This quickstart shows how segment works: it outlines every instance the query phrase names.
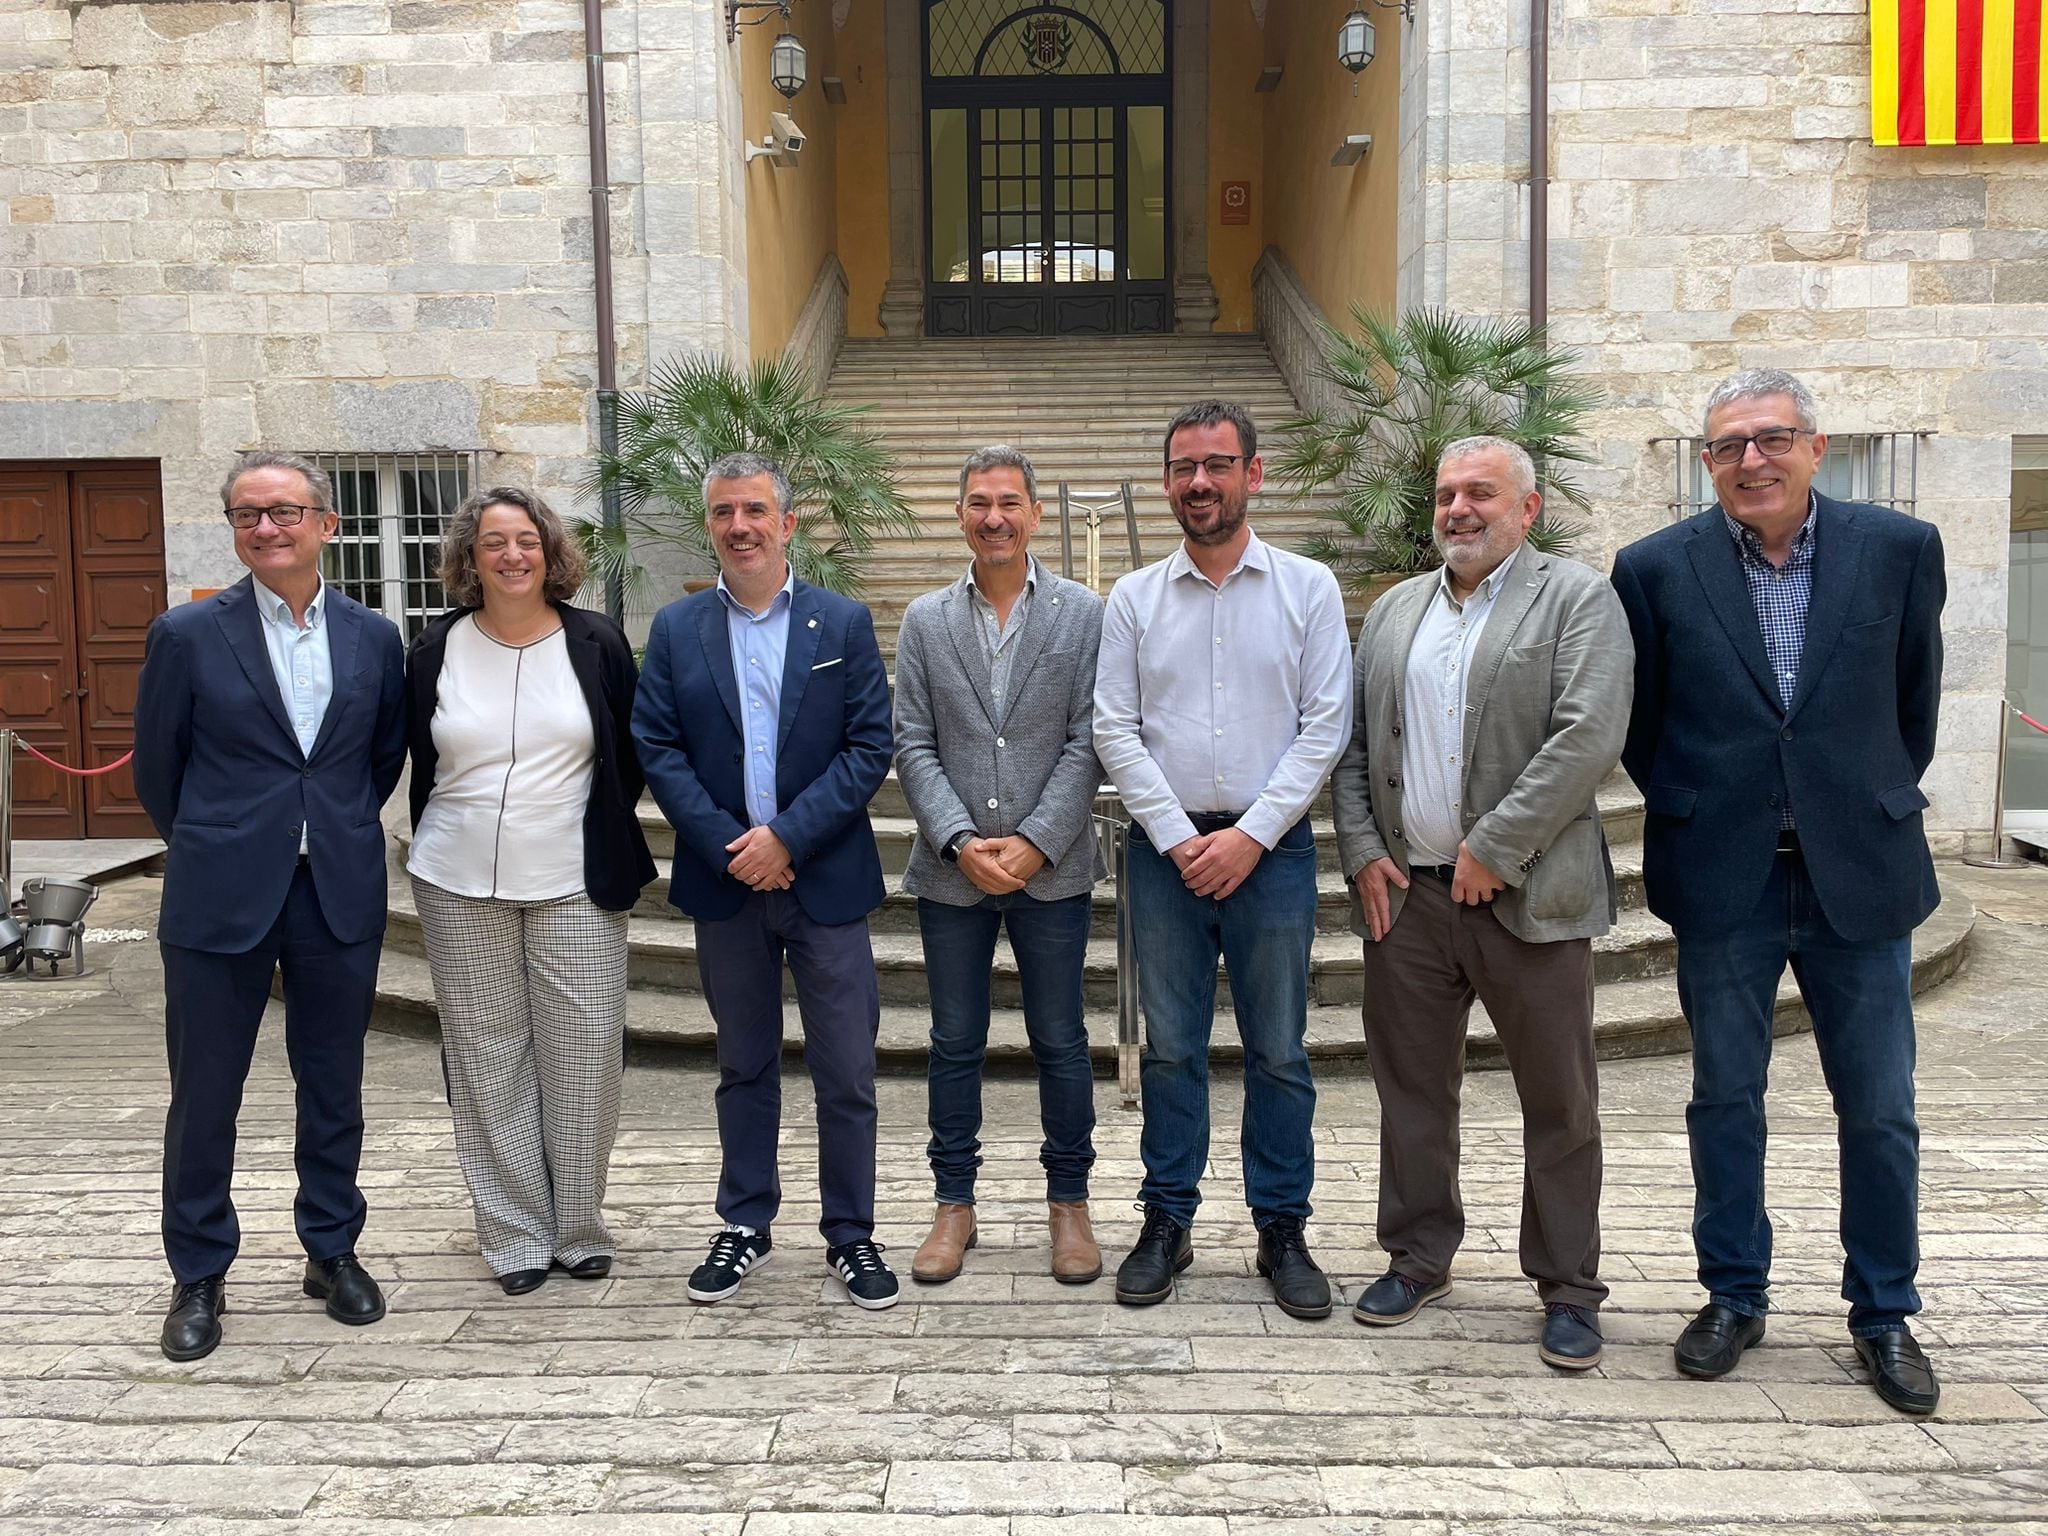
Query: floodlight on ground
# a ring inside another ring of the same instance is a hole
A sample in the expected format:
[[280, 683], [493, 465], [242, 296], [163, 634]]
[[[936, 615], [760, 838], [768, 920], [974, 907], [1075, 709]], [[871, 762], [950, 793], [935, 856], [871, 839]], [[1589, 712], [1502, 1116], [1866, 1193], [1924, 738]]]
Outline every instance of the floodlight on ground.
[[36, 960], [47, 962], [53, 976], [60, 962], [72, 960], [75, 976], [84, 974], [83, 954], [84, 914], [97, 898], [99, 888], [81, 879], [52, 876], [31, 878], [23, 884], [25, 919], [24, 953], [32, 974]]

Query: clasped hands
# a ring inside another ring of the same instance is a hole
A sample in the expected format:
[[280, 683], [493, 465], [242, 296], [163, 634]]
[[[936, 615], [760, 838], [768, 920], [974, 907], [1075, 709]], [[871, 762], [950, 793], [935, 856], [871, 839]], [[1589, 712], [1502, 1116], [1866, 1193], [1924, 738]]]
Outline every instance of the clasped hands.
[[787, 889], [794, 883], [794, 872], [789, 852], [777, 835], [766, 824], [750, 828], [734, 841], [725, 845], [725, 851], [735, 855], [728, 865], [727, 873], [752, 889], [765, 892]]
[[973, 839], [963, 846], [958, 856], [958, 867], [976, 888], [990, 895], [1006, 895], [1022, 889], [1045, 864], [1045, 855], [1023, 835], [1014, 834], [1005, 837]]
[[[1382, 856], [1369, 862], [1355, 877], [1371, 936], [1376, 942], [1384, 939], [1391, 926], [1389, 885], [1406, 890], [1411, 881], [1389, 857]], [[1452, 884], [1453, 901], [1474, 906], [1490, 902], [1506, 884], [1461, 841]]]
[[1231, 895], [1251, 873], [1266, 849], [1257, 840], [1233, 826], [1188, 838], [1166, 851], [1183, 876], [1184, 883], [1193, 894], [1221, 901]]

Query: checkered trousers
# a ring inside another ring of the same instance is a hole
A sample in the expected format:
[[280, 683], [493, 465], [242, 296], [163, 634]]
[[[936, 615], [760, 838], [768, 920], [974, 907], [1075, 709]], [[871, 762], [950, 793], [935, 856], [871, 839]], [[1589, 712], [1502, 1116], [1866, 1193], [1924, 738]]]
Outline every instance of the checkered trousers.
[[547, 1267], [553, 1258], [569, 1266], [614, 1248], [600, 1211], [618, 1118], [627, 986], [627, 916], [599, 909], [583, 894], [543, 903], [459, 896], [415, 877], [412, 881], [442, 1022], [442, 1040], [458, 1161], [472, 1196], [482, 1256], [495, 1274]]

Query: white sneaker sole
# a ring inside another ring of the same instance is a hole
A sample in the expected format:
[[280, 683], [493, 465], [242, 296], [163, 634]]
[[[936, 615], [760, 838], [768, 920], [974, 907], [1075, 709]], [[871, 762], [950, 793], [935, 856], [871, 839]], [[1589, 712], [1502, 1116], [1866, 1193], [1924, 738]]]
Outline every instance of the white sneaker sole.
[[686, 1287], [686, 1295], [691, 1301], [702, 1304], [716, 1303], [736, 1293], [747, 1276], [759, 1270], [772, 1258], [774, 1250], [770, 1249], [759, 1256], [730, 1287], [715, 1291], [701, 1291], [693, 1285]]

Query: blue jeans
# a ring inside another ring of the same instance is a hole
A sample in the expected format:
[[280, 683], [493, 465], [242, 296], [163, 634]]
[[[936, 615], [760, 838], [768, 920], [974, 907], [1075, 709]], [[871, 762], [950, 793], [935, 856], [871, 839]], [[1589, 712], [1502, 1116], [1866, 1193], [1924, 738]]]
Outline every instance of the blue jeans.
[[1305, 818], [1264, 854], [1242, 885], [1223, 901], [1192, 894], [1170, 857], [1155, 849], [1135, 824], [1130, 837], [1129, 880], [1147, 1044], [1141, 1060], [1143, 1181], [1139, 1200], [1189, 1226], [1200, 1201], [1199, 1180], [1209, 1153], [1208, 1057], [1215, 1012], [1217, 959], [1222, 956], [1230, 977], [1237, 1025], [1244, 1049], [1245, 1098], [1240, 1136], [1246, 1199], [1260, 1228], [1279, 1215], [1307, 1219], [1315, 1170], [1311, 1132], [1316, 1092], [1304, 1044], [1310, 960], [1317, 898], [1314, 835]]
[[1040, 1154], [1050, 1202], [1086, 1201], [1095, 1121], [1091, 1067], [1084, 1014], [1083, 977], [1091, 918], [1090, 894], [1043, 902], [1020, 891], [959, 908], [920, 897], [917, 905], [931, 1002], [928, 1155], [941, 1203], [972, 1205], [980, 1154], [982, 1068], [990, 1021], [991, 971], [998, 932], [1006, 927], [1018, 965], [1027, 1037], [1037, 1069], [1043, 1142]]
[[1765, 1207], [1765, 1096], [1776, 990], [1788, 960], [1811, 1017], [1819, 1058], [1837, 1117], [1845, 1296], [1851, 1333], [1866, 1336], [1894, 1328], [1919, 1310], [1917, 1220], [1918, 1130], [1914, 1106], [1915, 1035], [1910, 988], [1911, 936], [1852, 942], [1836, 933], [1822, 912], [1800, 854], [1779, 853], [1756, 910], [1731, 933], [1678, 935], [1677, 985], [1693, 1038], [1694, 1086], [1686, 1117], [1696, 1189], [1694, 1231], [1700, 1282], [1714, 1301], [1751, 1316], [1765, 1313], [1773, 1231]]

